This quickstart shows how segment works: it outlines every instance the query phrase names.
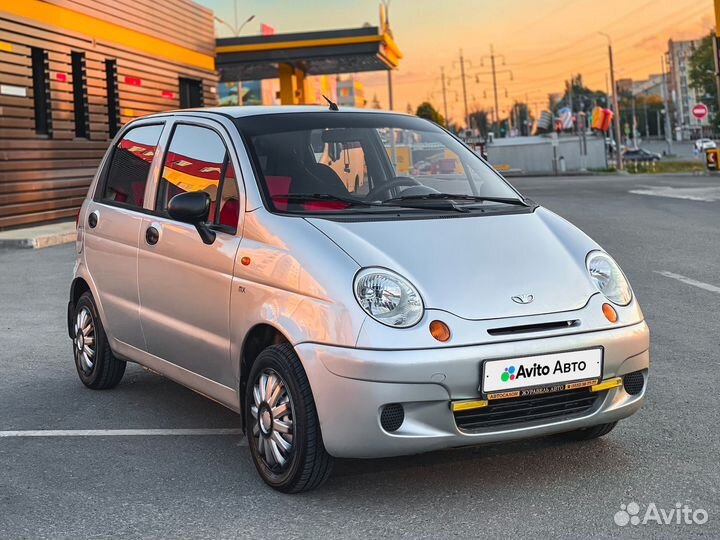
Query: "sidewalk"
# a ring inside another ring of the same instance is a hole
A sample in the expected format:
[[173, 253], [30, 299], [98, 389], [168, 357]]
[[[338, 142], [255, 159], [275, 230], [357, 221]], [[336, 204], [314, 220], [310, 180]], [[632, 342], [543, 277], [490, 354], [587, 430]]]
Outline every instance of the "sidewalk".
[[5, 231], [0, 231], [0, 249], [15, 248], [42, 248], [62, 244], [74, 242], [76, 238], [76, 226], [74, 221], [64, 222]]

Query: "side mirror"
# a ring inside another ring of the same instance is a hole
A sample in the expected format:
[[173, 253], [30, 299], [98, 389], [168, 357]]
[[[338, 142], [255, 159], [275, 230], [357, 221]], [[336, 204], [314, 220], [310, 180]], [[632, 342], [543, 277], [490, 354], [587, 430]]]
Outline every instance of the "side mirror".
[[210, 245], [215, 241], [216, 233], [208, 227], [207, 222], [210, 209], [210, 195], [206, 192], [202, 191], [180, 193], [171, 199], [168, 204], [168, 213], [170, 217], [178, 221], [194, 225], [204, 243]]

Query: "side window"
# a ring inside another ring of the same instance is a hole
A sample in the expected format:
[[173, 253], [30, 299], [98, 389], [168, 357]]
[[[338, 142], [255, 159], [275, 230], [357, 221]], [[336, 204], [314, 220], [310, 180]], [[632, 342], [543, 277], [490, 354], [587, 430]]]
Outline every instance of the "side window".
[[102, 198], [105, 201], [113, 201], [137, 208], [142, 208], [144, 200], [144, 194], [150, 168], [163, 127], [163, 125], [148, 125], [134, 128], [128, 131], [115, 147], [109, 168]]
[[156, 211], [167, 216], [167, 205], [171, 198], [181, 193], [195, 191], [206, 191], [210, 196], [211, 204], [208, 222], [234, 233], [236, 229], [239, 216], [239, 198], [235, 171], [226, 148], [220, 136], [213, 130], [199, 126], [180, 124], [174, 130], [162, 170], [156, 201]]

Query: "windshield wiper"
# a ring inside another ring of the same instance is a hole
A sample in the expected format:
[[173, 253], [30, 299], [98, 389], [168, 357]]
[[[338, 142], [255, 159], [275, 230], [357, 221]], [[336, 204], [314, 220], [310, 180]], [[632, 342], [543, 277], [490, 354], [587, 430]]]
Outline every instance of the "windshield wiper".
[[297, 203], [321, 201], [340, 202], [355, 206], [380, 206], [381, 203], [366, 202], [356, 199], [323, 193], [291, 193], [293, 194], [275, 195], [271, 196], [274, 202], [276, 200], [286, 201], [290, 203]]
[[427, 193], [429, 194], [401, 196], [383, 201], [383, 204], [393, 204], [398, 202], [402, 202], [416, 200], [425, 200], [429, 201], [440, 200], [453, 200], [479, 202], [494, 202], [522, 206], [528, 206], [527, 203], [520, 199], [497, 197], [489, 197], [460, 194], [436, 193]]
[[423, 202], [416, 204], [409, 198], [406, 203], [400, 200], [396, 202], [376, 202], [364, 201], [347, 197], [338, 196], [330, 194], [316, 193], [312, 194], [306, 193], [294, 193], [296, 194], [278, 195], [271, 196], [274, 202], [276, 200], [286, 201], [289, 203], [298, 203], [322, 201], [337, 202], [346, 203], [351, 206], [372, 207], [381, 207], [385, 208], [393, 206], [403, 208], [439, 210], [448, 210], [462, 212], [468, 212], [469, 210], [455, 205], [449, 200], [444, 204], [427, 204]]

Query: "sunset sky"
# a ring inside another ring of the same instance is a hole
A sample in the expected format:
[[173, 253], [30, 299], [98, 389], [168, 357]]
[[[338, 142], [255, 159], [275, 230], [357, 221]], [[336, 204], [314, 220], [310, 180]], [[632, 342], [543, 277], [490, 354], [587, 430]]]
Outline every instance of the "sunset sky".
[[[468, 93], [469, 109], [492, 107], [492, 84], [490, 75], [480, 75], [476, 84], [474, 74], [490, 69], [487, 57], [481, 67], [481, 56], [489, 54], [492, 43], [498, 56], [504, 55], [505, 67], [498, 57], [498, 69], [512, 70], [513, 80], [506, 73], [498, 76], [501, 114], [515, 99], [529, 102], [533, 113], [545, 107], [548, 93], [562, 90], [564, 80], [576, 73], [582, 73], [587, 86], [605, 91], [608, 71], [607, 40], [597, 32], [605, 32], [612, 35], [617, 78], [641, 79], [660, 71], [660, 56], [666, 48], [668, 39], [689, 39], [704, 36], [714, 25], [713, 0], [502, 0], [391, 0], [390, 20], [395, 39], [404, 55], [399, 68], [394, 74], [394, 109], [405, 111], [409, 103], [413, 109], [422, 101], [429, 100], [442, 112], [441, 65], [451, 79], [448, 88], [449, 117], [459, 120], [464, 115], [458, 59], [460, 48], [469, 64]], [[254, 14], [256, 18], [244, 28], [242, 35], [258, 34], [261, 21], [273, 26], [278, 33], [358, 27], [366, 23], [378, 25], [378, 3], [374, 0], [238, 0], [239, 20]], [[376, 94], [383, 108], [387, 107], [386, 73], [370, 73], [357, 76], [364, 82], [368, 101]], [[226, 20], [233, 21], [233, 0], [198, 0]], [[230, 32], [218, 24], [218, 34], [223, 38]]]

